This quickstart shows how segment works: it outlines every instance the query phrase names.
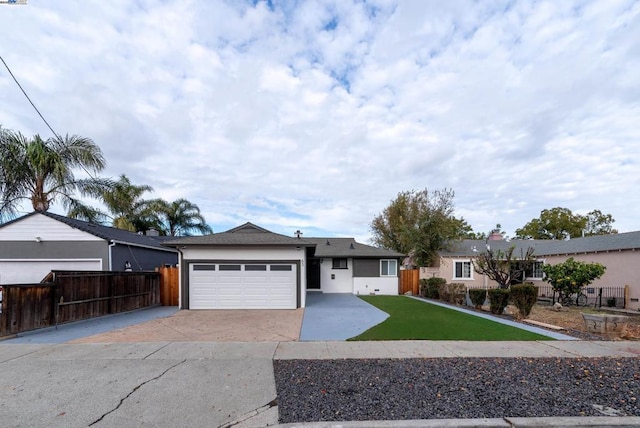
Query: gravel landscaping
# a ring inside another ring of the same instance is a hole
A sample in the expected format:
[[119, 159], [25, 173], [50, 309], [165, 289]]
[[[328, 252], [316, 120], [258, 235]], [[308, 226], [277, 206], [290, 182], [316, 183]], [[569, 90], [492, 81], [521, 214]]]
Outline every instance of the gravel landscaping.
[[343, 421], [474, 418], [569, 416], [640, 416], [640, 375], [639, 358], [443, 358], [438, 359], [318, 360], [275, 360], [274, 365], [280, 422]]

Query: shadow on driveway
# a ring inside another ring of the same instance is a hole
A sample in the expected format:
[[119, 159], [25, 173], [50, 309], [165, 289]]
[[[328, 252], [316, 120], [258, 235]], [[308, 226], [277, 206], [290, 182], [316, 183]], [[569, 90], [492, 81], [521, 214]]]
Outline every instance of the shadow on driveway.
[[345, 340], [356, 336], [387, 319], [389, 315], [352, 294], [347, 293], [341, 294], [327, 294], [316, 292], [308, 292], [306, 298], [306, 303], [300, 337], [300, 341], [332, 341]]

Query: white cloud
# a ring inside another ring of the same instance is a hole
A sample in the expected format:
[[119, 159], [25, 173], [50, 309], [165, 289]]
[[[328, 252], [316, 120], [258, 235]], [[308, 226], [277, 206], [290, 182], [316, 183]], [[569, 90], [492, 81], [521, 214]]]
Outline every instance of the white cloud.
[[[249, 220], [287, 235], [298, 229], [367, 239], [370, 221], [402, 190], [451, 187], [456, 191], [456, 211], [480, 231], [488, 231], [499, 222], [509, 234], [548, 207], [563, 206], [582, 213], [596, 208], [615, 216], [619, 230], [637, 230], [638, 190], [640, 91], [640, 6], [637, 2], [389, 2], [313, 1], [269, 7], [266, 2], [150, 1], [144, 3], [91, 1], [71, 3], [31, 0], [27, 6], [2, 7], [0, 20], [7, 48], [1, 54], [55, 130], [92, 137], [103, 149], [109, 163], [107, 175], [126, 174], [136, 183], [153, 185], [156, 196], [172, 200], [182, 196], [198, 204], [217, 231]], [[25, 133], [51, 135], [5, 72], [0, 73], [2, 126]]]

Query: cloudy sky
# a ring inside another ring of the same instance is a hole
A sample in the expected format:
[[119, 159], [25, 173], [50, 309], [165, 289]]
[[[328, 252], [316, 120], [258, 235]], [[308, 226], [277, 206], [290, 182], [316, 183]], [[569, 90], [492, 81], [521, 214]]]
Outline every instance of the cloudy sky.
[[[87, 136], [100, 145], [109, 164], [103, 176], [127, 175], [134, 183], [151, 185], [155, 191], [147, 197], [186, 198], [198, 205], [217, 233], [248, 221], [290, 236], [298, 228], [307, 236], [330, 235], [353, 236], [367, 243], [370, 222], [401, 190], [453, 188], [456, 215], [464, 217], [477, 232], [487, 232], [499, 222], [509, 235], [546, 209], [561, 206], [582, 214], [595, 209], [612, 214], [620, 231], [640, 230], [640, 1], [346, 1], [77, 0], [73, 1], [28, 0], [27, 5], [0, 5], [0, 54], [56, 133]], [[52, 135], [0, 63], [0, 126], [28, 135]]]

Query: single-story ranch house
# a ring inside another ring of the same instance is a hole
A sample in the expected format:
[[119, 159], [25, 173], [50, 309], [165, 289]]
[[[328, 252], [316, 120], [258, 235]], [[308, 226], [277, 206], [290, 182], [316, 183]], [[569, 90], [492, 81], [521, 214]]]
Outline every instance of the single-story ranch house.
[[176, 265], [178, 261], [178, 253], [176, 249], [160, 245], [168, 238], [157, 236], [157, 232], [145, 235], [69, 218], [48, 212], [33, 212], [29, 214], [0, 225], [0, 284], [38, 283], [52, 270], [105, 271], [124, 271], [127, 261], [133, 271], [152, 271], [157, 267], [168, 265]]
[[180, 308], [185, 309], [293, 309], [305, 306], [306, 292], [314, 290], [327, 293], [380, 294], [398, 294], [400, 260], [403, 254], [357, 243], [353, 238], [296, 238], [274, 233], [251, 223], [247, 223], [228, 231], [209, 235], [178, 238], [164, 244], [178, 249], [180, 253]]
[[485, 252], [488, 244], [492, 250], [506, 250], [512, 246], [516, 246], [515, 255], [531, 246], [534, 250], [538, 261], [525, 279], [537, 285], [549, 285], [543, 281], [542, 265], [561, 263], [570, 257], [580, 261], [601, 263], [607, 268], [605, 274], [593, 283], [593, 287], [619, 287], [630, 286], [626, 304], [627, 309], [640, 309], [640, 276], [637, 269], [640, 264], [640, 231], [633, 232], [577, 238], [566, 240], [516, 240], [506, 241], [497, 239], [483, 240], [466, 240], [453, 244], [450, 249], [440, 252], [439, 265], [435, 267], [421, 268], [420, 277], [425, 278], [435, 276], [444, 278], [449, 282], [463, 283], [471, 287], [493, 287], [497, 285], [485, 276], [474, 272], [473, 261], [479, 252]]

